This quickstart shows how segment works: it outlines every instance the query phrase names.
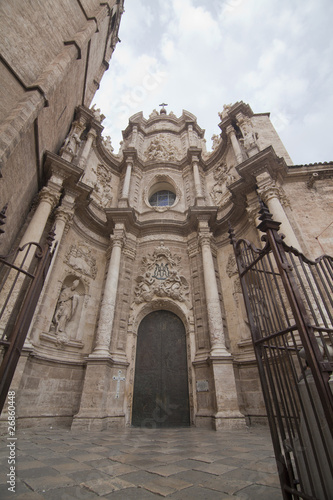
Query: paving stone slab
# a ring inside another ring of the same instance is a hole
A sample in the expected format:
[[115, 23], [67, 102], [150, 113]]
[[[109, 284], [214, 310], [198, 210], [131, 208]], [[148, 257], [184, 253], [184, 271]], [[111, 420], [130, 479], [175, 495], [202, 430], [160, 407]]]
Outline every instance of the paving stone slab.
[[100, 469], [102, 471], [106, 474], [111, 476], [115, 476], [123, 475], [128, 473], [138, 471], [137, 467], [130, 465], [120, 463], [116, 462], [111, 463], [113, 464], [107, 466]]
[[154, 479], [147, 482], [143, 482], [138, 485], [147, 490], [165, 497], [171, 494], [189, 487], [192, 486], [191, 484], [181, 480], [174, 477], [168, 478], [161, 477]]
[[161, 496], [159, 494], [155, 494], [149, 491], [139, 487], [134, 488], [130, 488], [126, 489], [125, 494], [126, 492], [126, 496], [124, 499], [124, 491], [119, 490], [104, 496], [103, 499], [114, 500], [154, 500], [158, 499], [161, 500]]
[[18, 466], [17, 469], [17, 475], [18, 475], [20, 479], [35, 478], [40, 478], [44, 476], [59, 476], [59, 472], [53, 468], [46, 466], [42, 466], [44, 467], [40, 467], [28, 469], [22, 469], [20, 470]]
[[217, 463], [205, 464], [201, 463], [201, 464], [194, 467], [193, 469], [195, 470], [199, 470], [203, 472], [206, 472], [210, 474], [217, 475], [217, 476], [225, 473], [230, 471], [234, 469], [236, 469], [236, 467], [232, 466], [224, 465], [226, 464]]
[[283, 500], [282, 494], [280, 490], [276, 488], [272, 488], [265, 486], [265, 487], [258, 485], [251, 485], [237, 492], [237, 495], [243, 500]]
[[101, 479], [90, 480], [84, 482], [79, 485], [82, 487], [84, 487], [96, 493], [100, 496], [106, 495], [114, 491], [123, 490], [134, 486], [133, 484], [126, 481], [122, 479], [118, 478], [107, 479], [107, 480], [100, 478]]
[[56, 476], [47, 476], [35, 478], [30, 477], [23, 480], [30, 488], [39, 492], [40, 494], [43, 490], [47, 490], [75, 484], [75, 481], [71, 478], [64, 475], [59, 474]]
[[230, 496], [226, 494], [217, 493], [216, 491], [210, 490], [203, 488], [195, 486], [176, 493], [170, 496], [170, 499], [179, 500], [240, 500], [240, 497], [236, 496]]
[[96, 499], [101, 497], [95, 493], [85, 488], [78, 486], [73, 486], [71, 487], [67, 487], [59, 488], [47, 491], [42, 493], [42, 498], [45, 500], [91, 500]]
[[252, 485], [252, 483], [247, 481], [237, 480], [232, 480], [226, 479], [223, 474], [222, 476], [214, 477], [208, 481], [204, 481], [198, 485], [204, 488], [215, 490], [219, 492], [228, 494], [232, 495], [245, 488]]
[[145, 469], [154, 474], [161, 475], [159, 476], [167, 477], [188, 470], [186, 467], [181, 467], [175, 464], [170, 464], [166, 465], [156, 466], [149, 468]]

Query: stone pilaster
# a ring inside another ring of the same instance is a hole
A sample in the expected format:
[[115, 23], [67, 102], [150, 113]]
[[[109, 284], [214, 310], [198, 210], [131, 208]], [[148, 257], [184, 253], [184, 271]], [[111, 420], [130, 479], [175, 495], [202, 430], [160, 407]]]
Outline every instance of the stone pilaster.
[[113, 325], [118, 284], [121, 258], [125, 235], [123, 224], [117, 224], [113, 235], [111, 238], [113, 242], [104, 290], [97, 330], [96, 345], [94, 351], [90, 356], [95, 357], [110, 357], [109, 351]]
[[127, 158], [126, 161], [126, 171], [122, 189], [122, 195], [119, 201], [119, 207], [125, 208], [124, 207], [129, 207], [129, 197], [131, 178], [132, 171], [133, 165], [133, 159], [131, 158]]
[[192, 160], [192, 165], [195, 187], [196, 205], [201, 206], [205, 205], [204, 198], [202, 188], [201, 179], [199, 169], [199, 161], [198, 157], [193, 157]]

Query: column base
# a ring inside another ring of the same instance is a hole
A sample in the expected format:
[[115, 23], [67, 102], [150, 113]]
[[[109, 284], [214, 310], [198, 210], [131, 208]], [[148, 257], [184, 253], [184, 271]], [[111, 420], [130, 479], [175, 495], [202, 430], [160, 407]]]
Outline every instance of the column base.
[[129, 206], [128, 198], [120, 198], [118, 202], [118, 208], [128, 208]]
[[245, 430], [246, 426], [246, 420], [244, 416], [238, 411], [233, 412], [220, 412], [216, 413], [213, 417], [213, 426], [214, 430]]
[[71, 428], [72, 431], [102, 431], [110, 429], [118, 429], [125, 428], [125, 415], [120, 415], [116, 416], [95, 416], [91, 417], [85, 416], [74, 416]]
[[245, 429], [246, 425], [245, 416], [240, 412], [239, 407], [235, 376], [232, 357], [229, 352], [228, 355], [217, 356], [212, 354], [209, 359], [212, 367], [215, 387], [215, 407], [217, 411], [213, 417], [213, 427], [215, 430], [222, 429]]

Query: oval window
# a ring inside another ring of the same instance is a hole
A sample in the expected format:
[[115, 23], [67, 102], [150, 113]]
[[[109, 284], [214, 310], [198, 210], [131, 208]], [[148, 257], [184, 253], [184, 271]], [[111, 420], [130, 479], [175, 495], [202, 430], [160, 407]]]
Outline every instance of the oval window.
[[161, 190], [156, 192], [149, 198], [149, 202], [151, 206], [163, 207], [172, 206], [174, 203], [176, 198], [176, 194], [171, 191], [167, 190]]

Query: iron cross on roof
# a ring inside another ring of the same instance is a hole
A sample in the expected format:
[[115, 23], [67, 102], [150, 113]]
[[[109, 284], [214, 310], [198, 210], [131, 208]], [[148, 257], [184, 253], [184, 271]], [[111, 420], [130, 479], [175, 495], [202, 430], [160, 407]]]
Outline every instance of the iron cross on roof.
[[158, 105], [162, 107], [160, 111], [160, 114], [166, 114], [165, 106], [169, 105], [165, 103], [160, 104]]

